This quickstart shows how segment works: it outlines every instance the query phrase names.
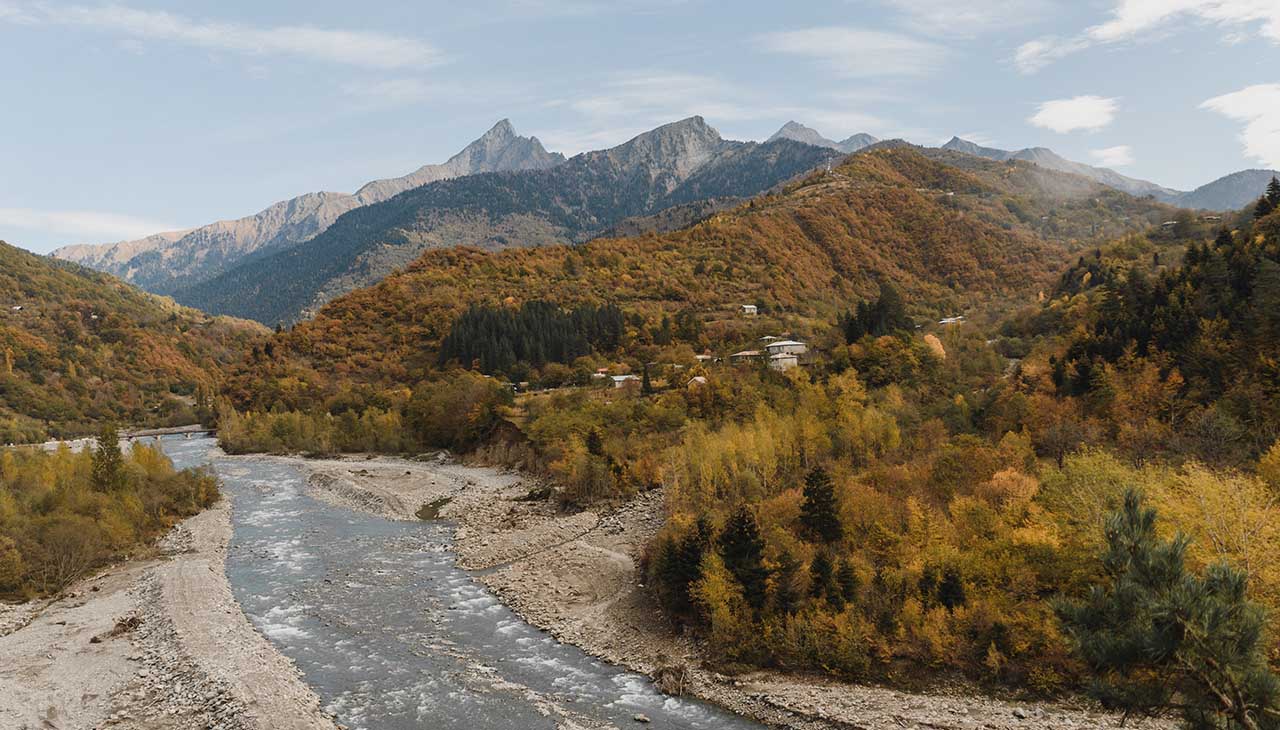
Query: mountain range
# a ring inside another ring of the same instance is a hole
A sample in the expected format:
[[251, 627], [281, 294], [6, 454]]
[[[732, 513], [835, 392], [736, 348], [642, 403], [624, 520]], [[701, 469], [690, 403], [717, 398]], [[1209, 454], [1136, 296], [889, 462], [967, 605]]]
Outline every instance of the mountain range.
[[1092, 181], [1023, 162], [1001, 163], [934, 149], [894, 146], [844, 158], [831, 169], [817, 171], [679, 230], [617, 238], [597, 238], [580, 246], [557, 245], [488, 252], [469, 247], [427, 250], [410, 265], [369, 286], [334, 298], [311, 318], [273, 336], [275, 357], [244, 364], [228, 378], [228, 390], [242, 407], [269, 408], [281, 397], [285, 408], [305, 408], [332, 395], [330, 388], [344, 379], [378, 385], [418, 381], [437, 363], [432, 354], [456, 317], [470, 306], [544, 300], [565, 307], [610, 302], [653, 323], [689, 310], [730, 323], [743, 302], [805, 321], [829, 322], [853, 303], [874, 295], [881, 279], [891, 280], [907, 299], [940, 312], [963, 311], [992, 298], [1014, 297], [1030, 302], [1079, 251], [1079, 240], [1093, 232], [1111, 237], [1142, 230], [1167, 218], [1171, 209], [1155, 201], [1131, 197]]
[[1069, 160], [1046, 148], [1035, 147], [1012, 151], [982, 146], [958, 137], [954, 137], [941, 148], [953, 151], [999, 161], [1018, 160], [1030, 162], [1049, 169], [1081, 175], [1113, 188], [1141, 197], [1149, 195], [1162, 202], [1185, 208], [1215, 210], [1237, 210], [1252, 204], [1271, 177], [1280, 174], [1273, 170], [1247, 170], [1233, 173], [1201, 186], [1192, 191], [1179, 191], [1144, 180], [1128, 177], [1107, 168], [1096, 167]]
[[230, 313], [268, 323], [297, 320], [337, 295], [374, 283], [430, 249], [463, 245], [489, 249], [583, 242], [624, 220], [709, 198], [747, 198], [841, 156], [839, 151], [783, 139], [765, 143], [726, 141], [699, 116], [655, 128], [614, 148], [583, 153], [551, 168], [469, 175], [420, 186], [384, 201], [351, 210], [306, 244], [254, 257], [205, 282], [173, 292], [177, 300], [210, 312]]
[[406, 190], [440, 180], [491, 171], [545, 169], [565, 161], [561, 154], [547, 152], [536, 138], [519, 136], [506, 118], [443, 164], [428, 164], [405, 176], [368, 182], [353, 194], [330, 192], [309, 193], [277, 203], [253, 215], [233, 220], [226, 220], [184, 231], [159, 233], [142, 239], [108, 244], [67, 246], [54, 251], [52, 255], [116, 275], [150, 291], [167, 294], [216, 276], [247, 256], [282, 249], [309, 240], [332, 225], [341, 215], [356, 208], [384, 201]]
[[870, 146], [879, 141], [876, 137], [865, 133], [855, 134], [839, 142], [828, 139], [819, 132], [796, 121], [788, 121], [766, 141], [772, 141], [779, 139], [787, 139], [826, 148], [835, 149], [845, 153], [852, 153]]

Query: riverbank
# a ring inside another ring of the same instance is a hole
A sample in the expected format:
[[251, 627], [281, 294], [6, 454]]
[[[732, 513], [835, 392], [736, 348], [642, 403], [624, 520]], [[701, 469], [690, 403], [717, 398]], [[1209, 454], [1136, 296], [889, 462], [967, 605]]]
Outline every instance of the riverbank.
[[320, 710], [318, 698], [302, 681], [293, 665], [256, 631], [233, 598], [223, 569], [230, 533], [230, 505], [226, 500], [179, 525], [157, 545], [155, 556], [129, 561], [82, 581], [55, 600], [2, 607], [0, 611], [0, 655], [6, 659], [0, 670], [0, 728], [30, 729], [121, 728], [128, 730], [176, 730], [180, 728], [219, 728], [223, 730], [334, 730], [334, 723]]
[[[648, 492], [610, 511], [559, 514], [547, 500], [527, 500], [535, 481], [497, 468], [464, 466], [443, 457], [422, 462], [378, 456], [304, 461], [313, 495], [326, 501], [393, 519], [414, 520], [423, 507], [457, 523], [455, 547], [459, 561], [526, 621], [605, 660], [653, 677], [665, 688], [704, 700], [777, 727], [805, 730], [836, 728], [931, 728], [935, 730], [1046, 730], [1121, 727], [1121, 718], [1083, 705], [1015, 702], [963, 694], [919, 694], [770, 672], [728, 677], [705, 669], [697, 644], [676, 632], [651, 605], [636, 570], [642, 549], [662, 523], [662, 492]], [[1131, 719], [1125, 727], [1164, 728], [1172, 724]]]

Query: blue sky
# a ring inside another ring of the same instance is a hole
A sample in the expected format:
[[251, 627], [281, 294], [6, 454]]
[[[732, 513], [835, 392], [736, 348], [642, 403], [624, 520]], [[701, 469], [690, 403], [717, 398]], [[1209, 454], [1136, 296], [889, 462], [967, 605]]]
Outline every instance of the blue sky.
[[1006, 149], [1045, 145], [1068, 157], [1186, 190], [1242, 167], [1280, 167], [1280, 0], [831, 0], [827, 2], [712, 2], [704, 0], [475, 0], [467, 2], [155, 2], [128, 0], [112, 3], [0, 0], [0, 96], [6, 103], [0, 118], [0, 238], [43, 253], [60, 244], [110, 241], [246, 215], [279, 200], [313, 190], [352, 191], [367, 180], [403, 174], [427, 162], [441, 162], [502, 117], [565, 154], [609, 146], [664, 122], [700, 113], [727, 138], [762, 139], [793, 118], [837, 139], [862, 131], [936, 146], [955, 134]]

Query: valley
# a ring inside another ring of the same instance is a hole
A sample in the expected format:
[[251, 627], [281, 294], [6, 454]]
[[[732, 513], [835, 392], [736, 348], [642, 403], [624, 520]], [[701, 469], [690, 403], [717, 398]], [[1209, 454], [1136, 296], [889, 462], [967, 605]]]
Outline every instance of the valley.
[[1280, 181], [1267, 170], [1241, 170], [1188, 193], [1062, 157], [1044, 146], [1008, 151], [956, 138], [938, 147], [856, 132], [839, 141], [792, 120], [763, 142], [729, 140], [699, 116], [690, 116], [566, 158], [502, 121], [446, 162], [344, 193], [308, 193], [239, 219], [107, 245], [63, 247], [46, 258], [0, 243], [0, 594], [0, 719], [4, 728], [259, 729], [540, 728], [930, 728], [946, 730], [1107, 727], [1268, 730], [1280, 715], [1280, 571], [1270, 559], [1280, 540]]

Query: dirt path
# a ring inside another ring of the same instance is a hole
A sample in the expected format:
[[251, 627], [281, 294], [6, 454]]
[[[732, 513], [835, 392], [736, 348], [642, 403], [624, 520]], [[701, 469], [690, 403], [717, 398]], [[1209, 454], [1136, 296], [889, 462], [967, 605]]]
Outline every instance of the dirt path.
[[[526, 620], [600, 658], [652, 676], [665, 669], [683, 670], [683, 692], [778, 727], [810, 729], [1052, 730], [1121, 727], [1121, 718], [1083, 705], [1014, 702], [962, 694], [916, 694], [808, 677], [764, 672], [730, 678], [705, 669], [696, 643], [676, 633], [654, 608], [635, 571], [642, 549], [662, 524], [662, 493], [648, 492], [607, 513], [558, 514], [547, 501], [525, 501], [533, 482], [516, 474], [485, 467], [470, 467], [441, 459], [425, 462], [378, 457], [305, 461], [313, 493], [321, 499], [395, 519], [413, 519], [420, 506], [445, 500], [439, 516], [457, 521], [455, 545], [461, 566], [478, 571], [477, 577]], [[1171, 723], [1129, 720], [1125, 728], [1173, 728]]]
[[226, 545], [230, 537], [229, 506], [225, 501], [175, 528], [160, 544], [161, 558], [131, 562], [84, 581], [53, 602], [2, 607], [0, 614], [0, 728], [7, 730], [62, 730], [121, 727], [131, 730], [185, 730], [189, 728], [217, 728], [221, 730], [333, 730], [335, 726], [319, 709], [319, 699], [301, 681], [295, 668], [254, 629], [233, 598], [224, 571]]

